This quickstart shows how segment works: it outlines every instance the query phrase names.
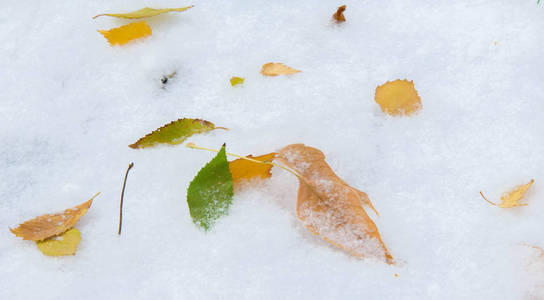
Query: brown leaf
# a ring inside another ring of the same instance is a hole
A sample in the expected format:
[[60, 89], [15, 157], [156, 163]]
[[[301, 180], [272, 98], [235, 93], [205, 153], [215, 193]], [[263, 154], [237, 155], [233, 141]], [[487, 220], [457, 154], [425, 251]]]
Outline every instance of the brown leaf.
[[278, 158], [285, 164], [300, 173], [297, 207], [297, 215], [309, 231], [320, 236], [328, 242], [358, 257], [372, 256], [384, 259], [387, 263], [392, 264], [393, 259], [383, 242], [375, 224], [367, 214], [362, 205], [364, 204], [374, 209], [371, 202], [365, 193], [351, 187], [338, 177], [325, 161], [325, 156], [320, 150], [300, 144], [295, 144], [284, 147], [279, 153]]
[[10, 230], [13, 233], [17, 236], [21, 237], [26, 240], [40, 241], [53, 236], [61, 234], [73, 227], [77, 222], [87, 211], [90, 207], [94, 198], [100, 194], [98, 193], [89, 200], [71, 209], [67, 209], [61, 213], [43, 215], [27, 221]]
[[346, 9], [346, 5], [341, 5], [343, 6], [338, 7], [337, 11], [332, 16], [336, 23], [341, 23], [346, 21], [345, 17], [343, 13]]
[[261, 74], [268, 76], [289, 75], [301, 72], [301, 71], [290, 67], [285, 65], [282, 63], [271, 63], [273, 62], [262, 65]]
[[[244, 181], [256, 178], [264, 179], [269, 177], [272, 175], [270, 171], [273, 166], [268, 164], [262, 164], [244, 159], [240, 158], [229, 162], [229, 166], [232, 176], [235, 187], [240, 185]], [[277, 153], [271, 153], [255, 157], [251, 155], [247, 156], [249, 158], [260, 161], [264, 162], [273, 160], [276, 154]]]

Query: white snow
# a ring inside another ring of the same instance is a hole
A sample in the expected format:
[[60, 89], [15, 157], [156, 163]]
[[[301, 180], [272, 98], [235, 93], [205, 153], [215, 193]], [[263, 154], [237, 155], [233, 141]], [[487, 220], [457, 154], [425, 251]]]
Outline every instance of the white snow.
[[[139, 0], [65, 1], [5, 1], [0, 12], [0, 231], [0, 299], [518, 299], [544, 297], [544, 266], [537, 250], [524, 245], [544, 246], [544, 201], [542, 184], [544, 180], [544, 53], [544, 4], [531, 0], [344, 1], [209, 1]], [[376, 260], [353, 258], [308, 232], [295, 216], [298, 179], [281, 169], [274, 169], [270, 181], [236, 194], [228, 216], [223, 217], [208, 234], [193, 225], [186, 203], [186, 188], [198, 171], [214, 154], [181, 146], [136, 150], [127, 146], [148, 132], [180, 117], [202, 118], [227, 128], [189, 139], [195, 144], [218, 149], [226, 141], [228, 152], [261, 155], [295, 142], [322, 149], [334, 171], [347, 183], [367, 193], [381, 216], [374, 219], [386, 245], [399, 263], [393, 267]], [[35, 216], [57, 212], [84, 202], [97, 192], [102, 192], [76, 226], [83, 237], [75, 256], [54, 258], [44, 256], [33, 243], [14, 236], [7, 229]], [[147, 39], [112, 48], [96, 30], [113, 28], [129, 22], [106, 17], [90, 18], [104, 12], [126, 12], [146, 7], [179, 7], [192, 4], [196, 7], [184, 12], [158, 16], [147, 20], [154, 33]], [[386, 117], [373, 99], [376, 86], [397, 78], [413, 80], [424, 105], [420, 114], [407, 118]], [[535, 183], [526, 196], [527, 207], [501, 209], [487, 204], [478, 193], [481, 189], [489, 199], [497, 201], [504, 192], [533, 178]], [[282, 62], [303, 72], [292, 76], [264, 77], [258, 73], [263, 63]], [[119, 199], [125, 169], [132, 160], [136, 164], [128, 178], [125, 194], [122, 236], [117, 235]], [[347, 4], [345, 25], [330, 25], [331, 14], [341, 4]], [[246, 77], [242, 87], [232, 88], [228, 80], [233, 76]], [[161, 77], [176, 71], [176, 75], [162, 88]]]

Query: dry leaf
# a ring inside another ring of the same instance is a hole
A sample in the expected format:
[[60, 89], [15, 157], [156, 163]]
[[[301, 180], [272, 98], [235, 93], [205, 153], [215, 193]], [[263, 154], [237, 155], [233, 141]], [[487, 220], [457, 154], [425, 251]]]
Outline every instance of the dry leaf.
[[87, 211], [90, 207], [94, 198], [101, 193], [98, 193], [87, 201], [73, 208], [64, 210], [64, 212], [55, 214], [48, 214], [26, 221], [10, 231], [16, 235], [26, 240], [40, 241], [53, 236], [61, 234], [74, 226], [77, 222]]
[[235, 76], [230, 79], [231, 86], [234, 86], [239, 84], [243, 84], [245, 80], [246, 79], [239, 77], [235, 77]]
[[[233, 182], [235, 186], [246, 180], [257, 178], [264, 179], [269, 177], [272, 175], [270, 171], [273, 165], [257, 163], [258, 162], [252, 162], [241, 158], [229, 162], [229, 168], [231, 172], [233, 178]], [[246, 157], [263, 162], [268, 161], [272, 161], [275, 157], [276, 153], [271, 153], [255, 157], [251, 155]]]
[[381, 107], [382, 111], [390, 115], [409, 115], [421, 109], [422, 105], [421, 100], [414, 86], [413, 81], [403, 80], [400, 79], [390, 82], [389, 81], [382, 85], [377, 87], [375, 93], [375, 100]]
[[181, 12], [193, 7], [194, 6], [186, 6], [188, 7], [175, 8], [157, 9], [146, 7], [142, 9], [128, 13], [116, 14], [100, 14], [93, 17], [93, 19], [102, 16], [108, 16], [129, 19], [138, 19], [142, 18], [155, 16], [163, 13], [170, 12]]
[[37, 246], [42, 253], [49, 256], [56, 256], [73, 255], [76, 251], [79, 243], [81, 239], [80, 232], [75, 228], [73, 228], [60, 235], [48, 238], [42, 241], [36, 241]]
[[288, 75], [298, 73], [302, 71], [290, 67], [285, 65], [282, 63], [271, 63], [273, 62], [262, 65], [261, 74], [268, 76]]
[[491, 204], [503, 208], [510, 208], [518, 206], [526, 206], [529, 204], [523, 203], [519, 203], [523, 198], [526, 192], [534, 182], [534, 179], [530, 179], [532, 180], [527, 184], [518, 186], [513, 190], [509, 192], [502, 195], [501, 198], [501, 203], [497, 204], [490, 201], [484, 196], [482, 192], [479, 192], [485, 200]]
[[98, 30], [108, 41], [112, 45], [117, 45], [115, 44], [123, 45], [135, 39], [146, 37], [152, 35], [152, 30], [145, 21], [131, 23], [109, 30]]
[[285, 164], [295, 170], [301, 175], [298, 194], [297, 209], [297, 215], [309, 231], [320, 236], [328, 242], [358, 257], [364, 257], [371, 256], [384, 259], [387, 263], [392, 264], [393, 259], [383, 242], [375, 224], [367, 214], [362, 205], [373, 207], [368, 197], [364, 192], [354, 189], [337, 176], [325, 161], [325, 156], [320, 150], [300, 144], [295, 144], [284, 147], [279, 153], [278, 158]]
[[336, 23], [338, 23], [345, 22], [346, 20], [344, 14], [343, 16], [343, 12], [346, 10], [346, 5], [341, 5], [343, 6], [338, 7], [337, 11], [332, 16]]

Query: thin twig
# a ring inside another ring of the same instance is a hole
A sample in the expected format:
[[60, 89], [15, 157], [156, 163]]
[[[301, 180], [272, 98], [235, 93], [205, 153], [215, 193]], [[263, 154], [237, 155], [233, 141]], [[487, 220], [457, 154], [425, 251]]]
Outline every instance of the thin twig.
[[122, 213], [124, 194], [125, 188], [128, 175], [128, 174], [130, 170], [134, 165], [134, 164], [132, 161], [128, 166], [127, 170], [126, 171], [123, 184], [121, 197], [120, 201], [120, 205], [119, 220], [118, 235], [122, 234], [121, 233], [122, 227]]
[[496, 206], [498, 205], [490, 201], [483, 195], [482, 191], [480, 191], [480, 193], [484, 200], [491, 204], [495, 206]]

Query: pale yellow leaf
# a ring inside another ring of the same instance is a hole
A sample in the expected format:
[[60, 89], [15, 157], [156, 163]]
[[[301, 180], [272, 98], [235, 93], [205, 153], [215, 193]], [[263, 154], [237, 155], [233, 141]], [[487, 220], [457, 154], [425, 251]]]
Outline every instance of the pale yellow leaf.
[[139, 22], [129, 23], [129, 24], [108, 30], [98, 30], [108, 41], [112, 45], [117, 45], [115, 44], [123, 45], [133, 40], [146, 37], [152, 35], [152, 30], [144, 20]]
[[71, 229], [58, 236], [51, 237], [45, 240], [41, 241], [36, 241], [37, 246], [42, 253], [49, 256], [58, 256], [73, 255], [76, 251], [81, 238], [79, 230], [75, 228], [71, 228]]
[[142, 18], [155, 16], [163, 13], [170, 12], [180, 12], [184, 11], [193, 7], [192, 5], [190, 6], [177, 8], [173, 8], [157, 9], [146, 7], [142, 9], [135, 11], [127, 13], [113, 14], [100, 14], [93, 17], [93, 19], [102, 16], [108, 16], [129, 19], [138, 19]]
[[480, 193], [484, 199], [491, 204], [503, 208], [510, 208], [520, 206], [525, 206], [529, 205], [525, 203], [520, 203], [524, 196], [527, 191], [534, 182], [533, 178], [529, 183], [522, 185], [518, 186], [509, 192], [505, 193], [501, 196], [501, 203], [497, 204], [488, 200], [481, 191]]
[[261, 74], [268, 76], [289, 75], [301, 72], [301, 71], [290, 67], [285, 65], [282, 63], [271, 63], [273, 62], [262, 65]]
[[410, 115], [421, 109], [422, 105], [421, 100], [414, 86], [413, 81], [403, 80], [400, 79], [390, 82], [389, 81], [382, 85], [377, 87], [375, 93], [375, 100], [381, 107], [382, 111], [390, 115], [400, 116], [401, 115]]

